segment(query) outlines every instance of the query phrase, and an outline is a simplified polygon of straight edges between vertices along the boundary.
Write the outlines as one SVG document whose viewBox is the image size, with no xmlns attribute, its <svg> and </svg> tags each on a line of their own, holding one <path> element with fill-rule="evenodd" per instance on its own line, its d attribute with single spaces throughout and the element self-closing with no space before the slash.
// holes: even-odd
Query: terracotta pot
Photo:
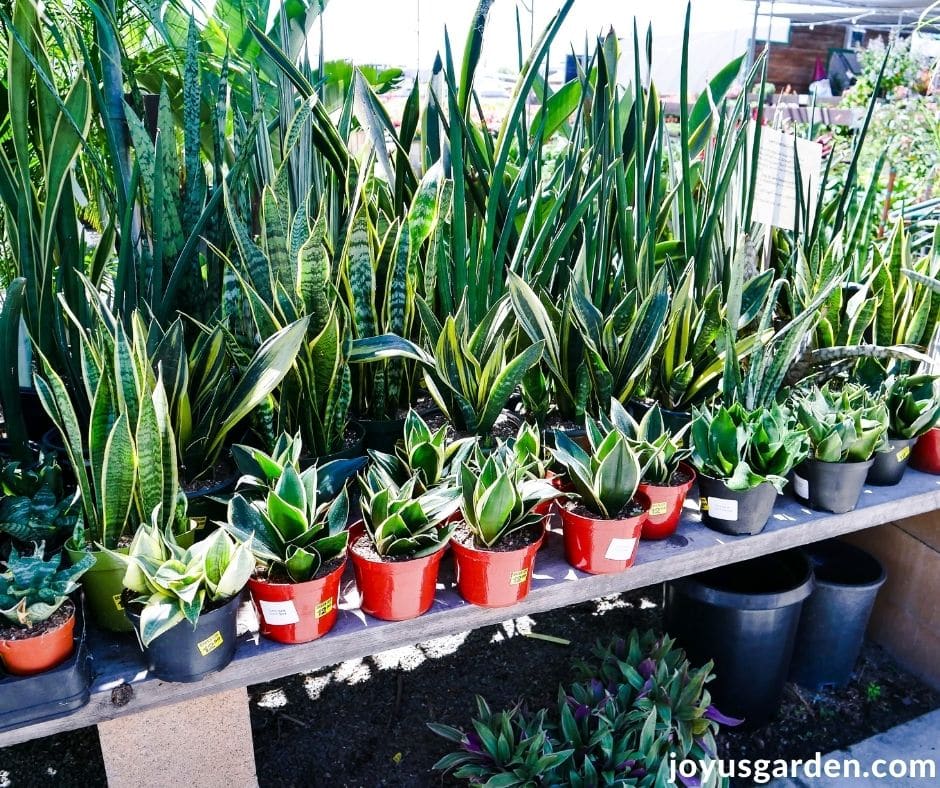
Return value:
<svg viewBox="0 0 940 788">
<path fill-rule="evenodd" d="M 641 483 L 638 487 L 638 492 L 646 495 L 650 502 L 650 508 L 642 527 L 642 538 L 653 540 L 666 539 L 674 533 L 680 521 L 683 506 L 687 495 L 696 478 L 695 470 L 686 463 L 681 463 L 679 468 L 690 477 L 686 483 L 676 486 L 663 486 Z"/>
<path fill-rule="evenodd" d="M 74 646 L 75 613 L 74 608 L 68 619 L 55 628 L 32 637 L 14 640 L 0 640 L 0 659 L 6 672 L 13 675 L 24 676 L 40 673 L 55 667 L 66 660 L 72 653 Z"/>
<path fill-rule="evenodd" d="M 643 525 L 650 507 L 650 500 L 639 491 L 634 498 L 646 510 L 641 514 L 630 518 L 613 520 L 589 517 L 577 514 L 564 506 L 560 507 L 563 530 L 566 559 L 574 568 L 593 574 L 613 573 L 625 570 L 634 563 Z"/>
<path fill-rule="evenodd" d="M 366 532 L 361 521 L 350 528 L 350 553 L 357 583 L 361 596 L 360 608 L 369 615 L 383 620 L 398 621 L 414 618 L 426 612 L 433 604 L 440 562 L 447 545 L 431 555 L 416 559 L 395 561 L 378 561 L 359 554 L 354 549 L 355 542 Z"/>
<path fill-rule="evenodd" d="M 503 551 L 480 549 L 472 545 L 461 544 L 457 539 L 452 541 L 456 570 L 458 591 L 463 599 L 473 604 L 484 607 L 504 607 L 517 603 L 529 593 L 534 567 L 535 556 L 544 541 L 544 530 L 538 539 L 531 544 L 515 550 Z"/>
<path fill-rule="evenodd" d="M 278 583 L 259 578 L 251 578 L 248 585 L 252 601 L 258 616 L 260 632 L 264 636 L 278 642 L 292 644 L 308 642 L 323 636 L 334 626 L 338 613 L 338 601 L 340 581 L 346 565 L 345 559 L 337 568 L 322 577 L 299 583 Z"/>
<path fill-rule="evenodd" d="M 909 462 L 910 466 L 920 471 L 933 474 L 940 475 L 940 428 L 932 428 L 918 439 L 913 448 Z"/>
</svg>

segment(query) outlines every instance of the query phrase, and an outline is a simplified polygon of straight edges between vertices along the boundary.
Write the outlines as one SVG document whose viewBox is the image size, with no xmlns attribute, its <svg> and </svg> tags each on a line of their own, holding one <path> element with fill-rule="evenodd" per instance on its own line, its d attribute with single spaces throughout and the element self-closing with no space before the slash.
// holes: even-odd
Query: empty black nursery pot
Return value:
<svg viewBox="0 0 940 788">
<path fill-rule="evenodd" d="M 201 614 L 194 628 L 188 621 L 183 621 L 157 637 L 146 648 L 141 644 L 149 671 L 158 679 L 177 682 L 194 682 L 213 672 L 223 669 L 232 661 L 237 643 L 237 616 L 241 599 L 241 593 L 218 607 Z M 140 611 L 125 607 L 126 614 L 133 624 L 136 632 L 140 631 Z"/>
<path fill-rule="evenodd" d="M 743 719 L 748 727 L 759 726 L 768 720 L 778 707 L 789 670 L 802 605 L 813 589 L 813 572 L 809 559 L 800 551 L 789 551 L 723 567 L 667 583 L 665 613 L 666 629 L 686 650 L 694 665 L 714 659 L 716 680 L 709 686 L 716 706 L 725 714 Z"/>
<path fill-rule="evenodd" d="M 886 449 L 877 452 L 873 457 L 873 463 L 867 474 L 866 483 L 878 486 L 893 486 L 900 482 L 908 465 L 913 439 L 898 439 L 890 438 Z"/>
<path fill-rule="evenodd" d="M 796 498 L 802 502 L 808 504 L 811 509 L 839 514 L 855 510 L 868 474 L 873 464 L 873 459 L 862 462 L 824 462 L 816 460 L 806 460 L 794 470 L 791 487 Z"/>
<path fill-rule="evenodd" d="M 863 550 L 843 542 L 832 540 L 803 548 L 814 568 L 815 588 L 803 606 L 790 673 L 791 680 L 813 690 L 847 685 L 860 651 L 866 629 L 877 594 L 886 579 L 885 571 L 879 561 Z"/>
</svg>

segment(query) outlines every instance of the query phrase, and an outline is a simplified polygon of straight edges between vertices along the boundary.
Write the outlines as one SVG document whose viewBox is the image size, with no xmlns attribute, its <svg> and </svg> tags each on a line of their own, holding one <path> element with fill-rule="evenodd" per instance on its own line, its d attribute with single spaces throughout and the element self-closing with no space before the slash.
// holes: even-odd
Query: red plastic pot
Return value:
<svg viewBox="0 0 940 788">
<path fill-rule="evenodd" d="M 309 642 L 325 635 L 335 624 L 338 613 L 338 601 L 340 581 L 346 564 L 345 559 L 341 565 L 323 577 L 300 583 L 278 583 L 259 578 L 251 578 L 248 585 L 252 601 L 258 616 L 261 635 L 278 642 L 292 644 Z"/>
<path fill-rule="evenodd" d="M 650 507 L 649 499 L 639 491 L 634 499 L 646 509 L 642 514 L 626 519 L 612 520 L 587 517 L 576 513 L 564 506 L 560 506 L 566 558 L 569 563 L 577 569 L 594 574 L 615 573 L 627 569 L 634 563 L 643 525 Z"/>
<path fill-rule="evenodd" d="M 472 604 L 484 607 L 504 607 L 517 603 L 529 593 L 534 567 L 535 557 L 544 540 L 544 530 L 536 542 L 516 550 L 502 551 L 479 549 L 472 545 L 462 544 L 456 539 L 452 541 L 456 570 L 458 591 L 463 599 Z"/>
<path fill-rule="evenodd" d="M 650 508 L 642 527 L 642 539 L 658 540 L 667 538 L 675 532 L 681 518 L 682 508 L 689 490 L 695 481 L 696 475 L 693 469 L 685 463 L 681 463 L 679 468 L 690 477 L 686 483 L 676 486 L 660 486 L 641 483 L 638 487 L 638 492 L 646 495 L 650 502 Z"/>
<path fill-rule="evenodd" d="M 72 653 L 74 647 L 75 609 L 67 620 L 55 628 L 32 637 L 13 640 L 0 640 L 0 661 L 8 674 L 24 676 L 40 673 L 50 669 L 65 661 Z"/>
<path fill-rule="evenodd" d="M 357 541 L 365 532 L 364 525 L 360 522 L 350 528 L 350 553 L 357 583 L 361 596 L 360 608 L 373 617 L 385 620 L 396 621 L 412 619 L 426 612 L 433 604 L 440 562 L 446 549 L 446 545 L 432 555 L 416 559 L 397 561 L 380 561 L 358 554 L 354 548 Z"/>
<path fill-rule="evenodd" d="M 932 428 L 918 439 L 913 448 L 909 463 L 911 467 L 923 472 L 940 475 L 940 428 Z"/>
</svg>

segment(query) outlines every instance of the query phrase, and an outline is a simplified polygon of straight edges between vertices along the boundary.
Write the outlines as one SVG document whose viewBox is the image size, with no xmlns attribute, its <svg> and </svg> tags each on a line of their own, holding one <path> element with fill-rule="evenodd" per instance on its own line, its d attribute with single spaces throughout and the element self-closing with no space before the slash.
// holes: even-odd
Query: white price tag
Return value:
<svg viewBox="0 0 940 788">
<path fill-rule="evenodd" d="M 807 480 L 795 473 L 794 473 L 793 478 L 794 490 L 797 496 L 804 499 L 809 499 L 809 484 Z"/>
<path fill-rule="evenodd" d="M 275 601 L 260 600 L 260 606 L 263 618 L 268 625 L 282 625 L 295 624 L 300 621 L 299 616 L 292 601 L 283 601 L 279 602 Z"/>
<path fill-rule="evenodd" d="M 638 540 L 635 538 L 629 538 L 625 539 L 619 538 L 615 538 L 611 540 L 604 557 L 609 560 L 629 560 L 633 554 L 636 545 Z"/>
<path fill-rule="evenodd" d="M 707 510 L 710 516 L 716 519 L 728 521 L 737 521 L 738 517 L 738 502 L 735 500 L 721 498 L 712 496 L 708 496 L 707 502 L 708 504 Z"/>
</svg>

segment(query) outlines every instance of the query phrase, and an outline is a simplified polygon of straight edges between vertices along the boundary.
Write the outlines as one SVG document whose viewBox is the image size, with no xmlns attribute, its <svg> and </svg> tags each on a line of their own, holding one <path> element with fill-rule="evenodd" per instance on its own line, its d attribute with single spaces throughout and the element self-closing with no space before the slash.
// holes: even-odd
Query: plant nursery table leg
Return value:
<svg viewBox="0 0 940 788">
<path fill-rule="evenodd" d="M 202 788 L 254 788 L 258 785 L 255 765 L 246 688 L 238 688 L 177 703 L 99 723 L 98 729 L 109 788 L 174 788 L 178 786 L 198 786 Z"/>
</svg>

